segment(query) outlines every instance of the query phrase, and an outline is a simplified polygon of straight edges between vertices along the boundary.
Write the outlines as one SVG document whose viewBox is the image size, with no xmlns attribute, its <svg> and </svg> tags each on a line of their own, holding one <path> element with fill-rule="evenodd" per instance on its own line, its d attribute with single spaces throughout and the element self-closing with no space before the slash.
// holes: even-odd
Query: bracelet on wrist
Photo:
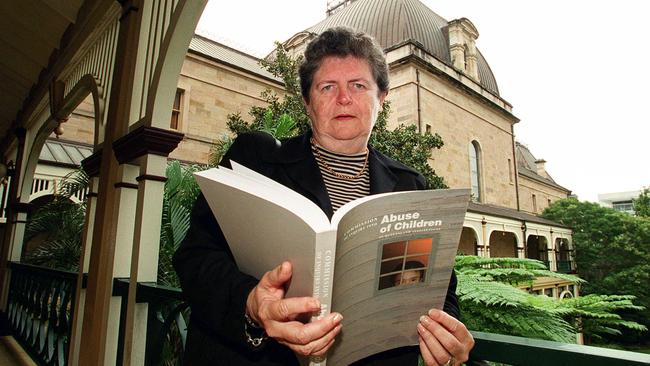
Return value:
<svg viewBox="0 0 650 366">
<path fill-rule="evenodd" d="M 244 326 L 244 333 L 246 337 L 246 342 L 254 348 L 259 348 L 268 337 L 263 327 L 258 324 L 250 318 L 249 314 L 244 314 L 245 319 Z"/>
</svg>

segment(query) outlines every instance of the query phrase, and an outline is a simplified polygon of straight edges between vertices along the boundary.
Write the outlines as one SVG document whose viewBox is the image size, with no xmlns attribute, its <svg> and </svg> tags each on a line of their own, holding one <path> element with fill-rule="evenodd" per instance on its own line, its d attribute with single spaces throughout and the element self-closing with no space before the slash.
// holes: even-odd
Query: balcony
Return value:
<svg viewBox="0 0 650 366">
<path fill-rule="evenodd" d="M 70 334 L 73 312 L 70 300 L 76 287 L 76 275 L 72 273 L 15 263 L 11 263 L 12 277 L 10 292 L 8 317 L 13 335 L 36 363 L 62 366 L 67 364 Z M 473 332 L 476 343 L 472 353 L 475 358 L 512 365 L 604 365 L 611 366 L 650 365 L 650 355 L 609 349 L 479 332 Z M 180 364 L 184 349 L 189 311 L 187 303 L 183 302 L 180 289 L 166 287 L 148 283 L 138 283 L 136 301 L 148 305 L 148 314 L 145 365 Z M 113 285 L 113 295 L 126 299 L 128 281 L 117 279 Z M 119 335 L 123 337 L 124 327 L 122 318 Z M 117 360 L 121 360 L 121 351 L 119 347 Z"/>
</svg>

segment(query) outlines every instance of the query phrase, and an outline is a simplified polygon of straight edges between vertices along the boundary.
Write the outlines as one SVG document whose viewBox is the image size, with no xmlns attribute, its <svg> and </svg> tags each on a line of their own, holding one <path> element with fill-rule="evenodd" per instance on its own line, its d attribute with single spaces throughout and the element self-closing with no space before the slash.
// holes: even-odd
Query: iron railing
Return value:
<svg viewBox="0 0 650 366">
<path fill-rule="evenodd" d="M 11 284 L 9 295 L 8 317 L 13 329 L 14 335 L 37 363 L 43 365 L 66 365 L 75 286 L 77 275 L 73 273 L 11 262 Z M 650 355 L 632 352 L 479 332 L 472 332 L 476 343 L 472 353 L 473 358 L 508 365 L 563 365 L 624 366 L 650 365 Z M 145 365 L 181 365 L 185 343 L 189 310 L 186 302 L 182 301 L 181 290 L 149 283 L 138 283 L 136 301 L 148 304 L 147 334 L 145 356 Z M 113 295 L 127 299 L 128 279 L 116 279 L 114 283 Z M 119 344 L 123 344 L 124 324 L 122 319 Z M 121 351 L 118 350 L 117 364 L 121 363 Z"/>
<path fill-rule="evenodd" d="M 603 348 L 518 337 L 479 332 L 472 332 L 475 341 L 475 345 L 472 351 L 473 358 L 516 366 L 546 366 L 550 365 L 593 366 L 631 366 L 650 365 L 650 355 L 646 354 Z"/>
<path fill-rule="evenodd" d="M 14 337 L 38 364 L 63 366 L 67 364 L 76 289 L 77 273 L 51 269 L 30 265 L 10 262 L 11 277 L 7 309 L 7 317 Z"/>
<path fill-rule="evenodd" d="M 166 365 L 164 366 L 182 365 L 183 352 L 185 348 L 189 310 L 188 304 L 182 300 L 182 293 L 181 289 L 158 285 L 154 283 L 141 283 L 137 283 L 136 294 L 136 302 L 148 304 L 147 334 L 145 354 L 145 365 L 150 366 Z M 112 294 L 123 297 L 121 314 L 127 313 L 125 308 L 128 285 L 128 279 L 115 279 Z M 118 364 L 121 365 L 122 353 L 121 346 L 123 342 L 119 341 Z M 120 339 L 124 333 L 124 317 L 120 325 Z"/>
</svg>

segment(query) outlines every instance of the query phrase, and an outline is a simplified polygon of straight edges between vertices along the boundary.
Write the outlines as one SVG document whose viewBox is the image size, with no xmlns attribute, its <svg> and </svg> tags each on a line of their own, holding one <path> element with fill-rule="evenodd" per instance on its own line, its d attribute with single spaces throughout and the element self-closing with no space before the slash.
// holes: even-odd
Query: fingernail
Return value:
<svg viewBox="0 0 650 366">
<path fill-rule="evenodd" d="M 420 322 L 426 324 L 427 324 L 431 321 L 429 317 L 424 315 L 420 317 Z"/>
<path fill-rule="evenodd" d="M 342 320 L 342 315 L 341 315 L 337 313 L 335 314 L 334 315 L 332 319 L 334 322 L 335 323 L 340 323 Z"/>
<path fill-rule="evenodd" d="M 320 310 L 320 304 L 318 300 L 313 300 L 310 302 L 310 306 L 314 308 L 319 308 Z"/>
<path fill-rule="evenodd" d="M 432 316 L 436 311 L 438 309 L 431 309 L 428 311 L 428 315 Z"/>
<path fill-rule="evenodd" d="M 417 325 L 417 329 L 419 333 L 423 333 L 424 332 L 424 328 L 422 324 L 418 323 Z"/>
</svg>

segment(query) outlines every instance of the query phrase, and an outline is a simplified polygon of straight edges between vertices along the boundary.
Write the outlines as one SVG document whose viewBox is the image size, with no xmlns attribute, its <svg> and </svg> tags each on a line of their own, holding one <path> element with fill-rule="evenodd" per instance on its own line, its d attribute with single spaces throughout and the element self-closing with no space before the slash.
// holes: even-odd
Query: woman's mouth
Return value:
<svg viewBox="0 0 650 366">
<path fill-rule="evenodd" d="M 341 121 L 349 120 L 354 118 L 354 116 L 349 114 L 340 114 L 336 116 L 335 119 Z"/>
</svg>

